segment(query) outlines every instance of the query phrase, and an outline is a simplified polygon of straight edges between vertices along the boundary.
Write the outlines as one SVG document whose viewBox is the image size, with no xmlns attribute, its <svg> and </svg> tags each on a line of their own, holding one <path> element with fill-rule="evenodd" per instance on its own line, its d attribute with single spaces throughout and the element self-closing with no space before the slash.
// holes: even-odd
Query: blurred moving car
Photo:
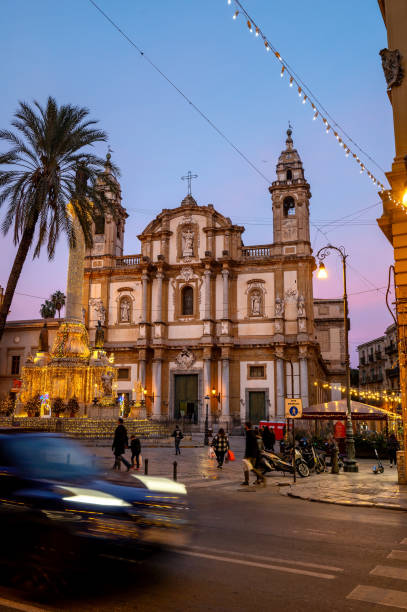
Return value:
<svg viewBox="0 0 407 612">
<path fill-rule="evenodd" d="M 139 558 L 157 548 L 184 544 L 188 531 L 188 512 L 185 486 L 171 480 L 140 475 L 131 472 L 122 480 L 107 479 L 93 464 L 93 458 L 79 443 L 57 434 L 21 433 L 0 433 L 0 514 L 1 560 L 19 567 L 22 563 L 31 565 L 31 572 L 41 572 L 36 581 L 50 581 L 50 575 L 63 574 L 67 569 L 83 567 L 98 556 L 117 556 L 128 559 Z"/>
</svg>

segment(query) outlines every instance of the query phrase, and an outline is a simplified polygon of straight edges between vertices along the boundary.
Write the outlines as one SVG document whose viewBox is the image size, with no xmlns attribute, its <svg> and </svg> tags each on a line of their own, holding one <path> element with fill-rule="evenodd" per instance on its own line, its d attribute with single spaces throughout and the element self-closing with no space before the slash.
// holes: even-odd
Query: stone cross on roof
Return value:
<svg viewBox="0 0 407 612">
<path fill-rule="evenodd" d="M 198 177 L 198 175 L 196 174 L 192 174 L 190 170 L 189 170 L 186 176 L 181 177 L 181 180 L 187 180 L 188 182 L 188 195 L 191 195 L 191 183 L 192 179 L 194 179 Z"/>
</svg>

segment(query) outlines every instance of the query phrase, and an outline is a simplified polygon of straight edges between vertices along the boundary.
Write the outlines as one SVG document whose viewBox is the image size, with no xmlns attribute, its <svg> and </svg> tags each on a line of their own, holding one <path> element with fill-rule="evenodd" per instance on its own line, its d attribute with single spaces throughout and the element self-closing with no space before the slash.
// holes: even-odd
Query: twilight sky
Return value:
<svg viewBox="0 0 407 612">
<path fill-rule="evenodd" d="M 243 238 L 246 245 L 272 242 L 272 212 L 268 185 L 111 26 L 87 0 L 72 0 L 64 3 L 51 0 L 2 0 L 2 91 L 0 99 L 0 126 L 7 129 L 19 100 L 44 102 L 49 94 L 60 102 L 87 106 L 109 135 L 114 161 L 120 166 L 123 203 L 130 216 L 126 225 L 125 254 L 139 253 L 137 235 L 160 210 L 177 206 L 186 193 L 186 184 L 179 178 L 190 169 L 200 177 L 193 182 L 193 194 L 199 204 L 213 203 L 216 209 L 247 228 Z M 382 333 L 391 320 L 383 298 L 393 251 L 374 221 L 381 213 L 380 198 L 372 184 L 317 121 L 312 121 L 311 106 L 301 104 L 297 94 L 280 75 L 280 64 L 249 31 L 242 18 L 231 19 L 235 9 L 224 0 L 132 0 L 99 0 L 99 4 L 150 58 L 272 182 L 275 177 L 275 166 L 284 142 L 289 119 L 293 126 L 294 144 L 299 151 L 311 189 L 311 234 L 314 253 L 328 241 L 345 247 L 349 255 L 349 279 L 352 362 L 356 345 Z M 394 156 L 392 116 L 378 52 L 387 45 L 385 30 L 376 0 L 326 0 L 278 2 L 267 0 L 245 0 L 244 4 L 269 39 L 353 139 L 387 172 Z M 44 257 L 27 260 L 11 310 L 10 319 L 38 318 L 41 303 L 52 291 L 65 289 L 67 248 L 62 238 L 52 264 Z M 342 289 L 339 260 L 332 254 L 327 261 L 331 279 L 315 283 L 315 297 L 340 297 Z M 0 284 L 5 287 L 15 251 L 10 238 L 1 238 Z M 368 167 L 387 185 L 383 172 L 369 162 Z M 105 145 L 97 152 L 106 153 Z"/>
</svg>

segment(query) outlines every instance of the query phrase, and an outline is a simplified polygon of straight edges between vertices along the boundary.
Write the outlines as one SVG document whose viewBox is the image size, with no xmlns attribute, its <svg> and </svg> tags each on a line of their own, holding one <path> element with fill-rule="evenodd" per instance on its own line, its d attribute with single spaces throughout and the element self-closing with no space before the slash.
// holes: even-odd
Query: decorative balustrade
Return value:
<svg viewBox="0 0 407 612">
<path fill-rule="evenodd" d="M 271 252 L 271 245 L 258 245 L 254 246 L 241 247 L 243 248 L 241 250 L 243 259 L 253 259 L 266 258 L 271 257 L 272 253 Z"/>
<path fill-rule="evenodd" d="M 142 261 L 142 257 L 141 253 L 136 255 L 131 255 L 119 257 L 116 258 L 116 267 L 126 267 L 139 265 Z"/>
</svg>

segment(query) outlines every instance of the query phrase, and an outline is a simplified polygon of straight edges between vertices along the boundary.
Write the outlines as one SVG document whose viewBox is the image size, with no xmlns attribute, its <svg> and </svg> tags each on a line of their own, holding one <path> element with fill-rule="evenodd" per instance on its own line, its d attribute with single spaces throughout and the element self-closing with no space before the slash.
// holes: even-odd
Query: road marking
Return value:
<svg viewBox="0 0 407 612">
<path fill-rule="evenodd" d="M 370 574 L 374 575 L 403 580 L 407 580 L 407 569 L 398 567 L 394 567 L 378 565 L 370 571 Z"/>
<path fill-rule="evenodd" d="M 298 569 L 285 567 L 278 565 L 274 565 L 243 560 L 226 557 L 195 552 L 184 550 L 176 550 L 175 552 L 179 554 L 211 560 L 224 562 L 265 569 L 295 574 L 299 574 L 328 580 L 337 578 L 332 574 L 325 574 Z"/>
<path fill-rule="evenodd" d="M 189 546 L 188 550 L 200 551 L 223 555 L 238 555 L 257 560 L 281 563 L 286 564 L 319 569 L 336 572 L 343 572 L 345 569 L 338 567 L 311 563 L 284 559 L 280 557 L 272 557 L 242 553 L 235 551 L 193 546 Z"/>
<path fill-rule="evenodd" d="M 387 556 L 387 558 L 392 559 L 407 561 L 407 551 L 393 550 Z"/>
<path fill-rule="evenodd" d="M 376 604 L 384 606 L 391 606 L 402 609 L 407 609 L 407 592 L 405 592 L 389 589 L 385 589 L 371 586 L 359 585 L 347 596 L 347 599 L 352 599 Z"/>
<path fill-rule="evenodd" d="M 6 606 L 13 609 L 18 610 L 20 610 L 24 612 L 46 612 L 45 608 L 40 608 L 26 604 L 15 601 L 2 598 L 0 598 L 0 605 L 2 606 Z"/>
<path fill-rule="evenodd" d="M 301 530 L 292 530 L 291 529 L 292 533 L 297 533 L 304 534 L 304 532 L 309 533 L 313 535 L 335 535 L 338 533 L 335 531 L 322 531 L 311 529 L 305 529 Z"/>
</svg>

